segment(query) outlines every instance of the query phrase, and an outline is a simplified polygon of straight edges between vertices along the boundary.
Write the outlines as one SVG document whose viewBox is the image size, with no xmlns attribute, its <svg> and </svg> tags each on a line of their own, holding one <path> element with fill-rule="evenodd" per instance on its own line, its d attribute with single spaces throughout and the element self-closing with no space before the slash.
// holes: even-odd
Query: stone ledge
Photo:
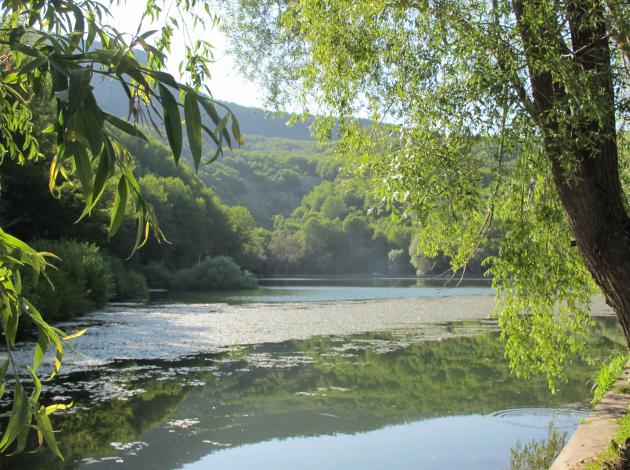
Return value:
<svg viewBox="0 0 630 470">
<path fill-rule="evenodd" d="M 601 453 L 607 449 L 614 437 L 617 426 L 616 420 L 627 413 L 630 405 L 630 393 L 624 393 L 619 390 L 630 385 L 630 361 L 629 361 L 619 379 L 613 387 L 590 413 L 584 422 L 580 424 L 578 428 L 552 465 L 550 470 L 579 470 L 584 468 L 586 464 L 594 461 Z"/>
</svg>

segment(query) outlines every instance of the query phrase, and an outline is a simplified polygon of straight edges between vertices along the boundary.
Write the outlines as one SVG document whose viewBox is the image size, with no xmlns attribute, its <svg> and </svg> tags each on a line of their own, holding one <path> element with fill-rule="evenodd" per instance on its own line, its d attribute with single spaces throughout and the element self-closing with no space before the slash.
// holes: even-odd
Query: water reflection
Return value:
<svg viewBox="0 0 630 470">
<path fill-rule="evenodd" d="M 565 445 L 568 439 L 568 435 L 566 431 L 562 431 L 556 427 L 555 422 L 551 421 L 549 425 L 546 438 L 542 439 L 534 439 L 524 444 L 518 440 L 514 447 L 510 449 L 510 462 L 506 470 L 527 470 L 546 469 L 550 468 L 556 458 Z"/>
<path fill-rule="evenodd" d="M 468 321 L 398 331 L 237 347 L 220 354 L 191 356 L 174 361 L 155 360 L 119 361 L 88 372 L 69 373 L 60 384 L 48 389 L 48 397 L 75 402 L 76 407 L 57 418 L 56 425 L 64 431 L 58 437 L 67 462 L 57 462 L 45 451 L 9 459 L 10 467 L 27 469 L 54 468 L 263 468 L 451 468 L 458 464 L 470 469 L 502 468 L 509 463 L 510 449 L 517 442 L 545 438 L 549 421 L 555 420 L 561 431 L 572 431 L 581 416 L 590 393 L 589 379 L 593 370 L 576 363 L 568 373 L 572 380 L 551 396 L 544 380 L 519 381 L 509 373 L 493 323 Z M 614 321 L 600 321 L 596 348 L 608 352 L 620 340 Z"/>
</svg>

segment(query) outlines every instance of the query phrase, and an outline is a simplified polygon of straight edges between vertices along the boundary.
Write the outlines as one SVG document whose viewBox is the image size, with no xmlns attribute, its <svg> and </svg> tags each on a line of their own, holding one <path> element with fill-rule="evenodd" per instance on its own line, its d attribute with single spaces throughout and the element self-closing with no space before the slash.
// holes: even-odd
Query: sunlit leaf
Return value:
<svg viewBox="0 0 630 470">
<path fill-rule="evenodd" d="M 111 222 L 108 231 L 108 236 L 111 237 L 118 231 L 123 220 L 127 205 L 128 197 L 128 189 L 127 180 L 121 176 L 118 186 L 112 210 Z"/>
<path fill-rule="evenodd" d="M 79 331 L 70 335 L 65 336 L 61 339 L 65 340 L 63 341 L 75 339 L 85 334 L 88 330 L 87 328 Z"/>
<path fill-rule="evenodd" d="M 73 406 L 72 402 L 68 404 L 56 404 L 48 406 L 45 407 L 43 411 L 45 415 L 49 415 L 58 411 L 61 411 L 69 409 Z"/>
</svg>

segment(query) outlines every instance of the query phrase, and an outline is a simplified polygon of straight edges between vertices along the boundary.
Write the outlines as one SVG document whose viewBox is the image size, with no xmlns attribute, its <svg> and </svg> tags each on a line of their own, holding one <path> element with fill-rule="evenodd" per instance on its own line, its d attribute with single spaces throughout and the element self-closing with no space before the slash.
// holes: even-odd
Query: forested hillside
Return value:
<svg viewBox="0 0 630 470">
<path fill-rule="evenodd" d="M 241 148 L 236 148 L 211 165 L 203 167 L 200 171 L 200 178 L 216 191 L 217 195 L 228 204 L 238 204 L 247 206 L 258 224 L 270 229 L 273 225 L 273 219 L 275 215 L 289 216 L 293 209 L 300 205 L 303 197 L 324 180 L 333 180 L 337 174 L 339 165 L 331 155 L 330 148 L 311 141 L 305 141 L 271 136 L 247 135 L 245 143 Z"/>
<path fill-rule="evenodd" d="M 53 120 L 52 104 L 43 99 L 34 103 L 36 119 L 35 129 L 43 159 L 23 164 L 9 159 L 0 169 L 0 225 L 41 250 L 57 254 L 61 259 L 52 262 L 59 268 L 48 272 L 55 289 L 48 282 L 28 283 L 30 294 L 48 318 L 68 318 L 96 308 L 113 299 L 130 299 L 147 297 L 149 287 L 173 290 L 207 290 L 255 287 L 255 277 L 241 267 L 245 265 L 255 267 L 263 251 L 262 240 L 255 222 L 246 207 L 225 205 L 211 188 L 202 182 L 186 162 L 176 165 L 169 150 L 161 141 L 150 136 L 146 141 L 117 134 L 134 158 L 134 172 L 147 201 L 152 204 L 166 241 L 159 243 L 151 236 L 140 250 L 132 251 L 138 236 L 133 217 L 136 208 L 118 198 L 114 178 L 103 190 L 102 202 L 88 213 L 83 213 L 84 204 L 76 171 L 57 176 L 58 190 L 54 195 L 49 192 L 49 174 L 47 161 L 54 153 L 54 136 L 44 131 Z M 109 211 L 112 205 L 122 205 L 125 216 L 121 221 L 110 220 Z M 118 233 L 110 239 L 107 232 L 114 223 L 121 223 Z"/>
<path fill-rule="evenodd" d="M 246 205 L 259 225 L 269 228 L 273 227 L 273 216 L 278 215 L 288 216 L 295 207 L 299 206 L 303 197 L 324 179 L 332 179 L 336 176 L 339 166 L 332 157 L 332 145 L 319 144 L 311 136 L 309 127 L 313 120 L 286 125 L 292 116 L 285 113 L 272 113 L 260 109 L 242 106 L 232 103 L 225 104 L 236 117 L 245 138 L 242 146 L 234 146 L 210 165 L 200 167 L 199 175 L 206 184 L 215 190 L 217 195 L 228 205 Z M 108 81 L 97 82 L 96 94 L 106 105 L 107 111 L 122 117 L 128 117 L 128 100 L 123 91 L 115 87 Z M 214 144 L 207 139 L 204 143 L 207 149 L 214 148 Z M 189 150 L 185 148 L 184 155 L 192 162 Z M 211 158 L 210 151 L 206 151 L 206 159 Z"/>
<path fill-rule="evenodd" d="M 134 172 L 148 202 L 152 204 L 166 242 L 159 243 L 152 237 L 131 256 L 137 235 L 131 206 L 126 208 L 126 215 L 116 236 L 108 239 L 109 210 L 115 202 L 116 186 L 112 183 L 104 189 L 104 202 L 82 218 L 83 206 L 77 175 L 69 174 L 56 199 L 49 193 L 47 165 L 35 162 L 22 165 L 9 161 L 1 167 L 0 222 L 18 236 L 30 241 L 40 249 L 57 253 L 64 259 L 50 276 L 63 295 L 52 295 L 47 284 L 41 283 L 32 295 L 52 318 L 83 313 L 113 298 L 122 299 L 146 296 L 150 287 L 177 290 L 206 290 L 250 287 L 256 284 L 252 273 L 262 275 L 311 274 L 405 275 L 439 273 L 448 268 L 448 260 L 437 253 L 435 259 L 417 256 L 414 228 L 399 221 L 394 224 L 388 213 L 371 213 L 372 201 L 367 199 L 360 185 L 339 175 L 340 164 L 334 154 L 334 143 L 323 144 L 308 137 L 308 122 L 287 128 L 288 115 L 272 115 L 260 110 L 228 104 L 239 120 L 244 136 L 243 146 L 234 145 L 215 161 L 201 166 L 197 174 L 192 168 L 189 149 L 184 148 L 184 158 L 177 166 L 161 132 L 145 127 L 146 140 L 118 135 L 136 162 Z M 49 102 L 36 102 L 41 150 L 46 156 L 54 153 L 52 136 L 43 132 L 53 119 Z M 126 117 L 125 98 L 111 93 L 105 82 L 97 90 L 112 113 Z M 211 144 L 206 142 L 203 160 L 212 160 Z M 468 272 L 479 273 L 480 265 L 475 261 Z"/>
</svg>

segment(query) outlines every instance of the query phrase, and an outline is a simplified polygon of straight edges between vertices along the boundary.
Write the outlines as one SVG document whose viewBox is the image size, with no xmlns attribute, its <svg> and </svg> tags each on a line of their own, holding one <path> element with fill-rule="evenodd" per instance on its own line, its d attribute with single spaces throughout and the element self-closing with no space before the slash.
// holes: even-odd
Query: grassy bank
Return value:
<svg viewBox="0 0 630 470">
<path fill-rule="evenodd" d="M 629 413 L 625 415 L 617 420 L 617 430 L 613 439 L 609 446 L 595 461 L 590 463 L 585 466 L 585 470 L 617 469 L 621 469 L 625 468 L 624 463 L 628 458 L 629 451 L 626 442 L 630 437 L 630 409 Z"/>
<path fill-rule="evenodd" d="M 607 449 L 599 455 L 595 461 L 590 463 L 585 466 L 585 470 L 592 470 L 626 468 L 623 463 L 628 457 L 628 450 L 626 442 L 630 437 L 630 409 L 627 414 L 617 420 L 617 429 L 613 438 Z M 592 402 L 594 406 L 601 401 L 605 394 L 612 390 L 622 393 L 628 393 L 628 386 L 624 385 L 620 387 L 615 385 L 624 370 L 626 364 L 630 358 L 630 355 L 619 355 L 611 358 L 600 370 L 594 380 L 595 389 Z"/>
</svg>

